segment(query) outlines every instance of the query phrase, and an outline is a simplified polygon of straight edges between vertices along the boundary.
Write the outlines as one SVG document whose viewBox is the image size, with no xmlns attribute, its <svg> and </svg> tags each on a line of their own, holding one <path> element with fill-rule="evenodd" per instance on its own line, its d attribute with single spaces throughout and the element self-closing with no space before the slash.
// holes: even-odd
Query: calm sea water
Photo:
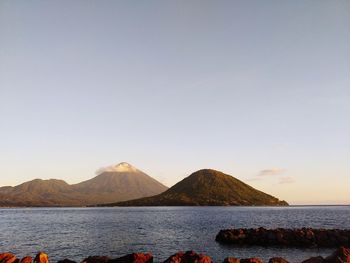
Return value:
<svg viewBox="0 0 350 263">
<path fill-rule="evenodd" d="M 333 250 L 264 248 L 258 247 L 240 248 L 221 245 L 215 242 L 215 237 L 219 230 L 225 228 L 252 227 L 265 227 L 270 228 L 283 227 L 350 228 L 350 207 L 340 207 L 286 207 L 280 208 L 262 207 L 258 208 L 246 207 L 183 207 L 117 208 L 48 208 L 0 209 L 0 251 L 11 251 L 19 256 L 32 255 L 41 250 L 47 252 L 53 262 L 66 258 L 74 259 L 79 262 L 88 255 L 107 255 L 111 257 L 116 257 L 133 252 L 152 252 L 156 262 L 161 262 L 171 255 L 180 250 L 192 250 L 209 255 L 216 261 L 221 261 L 228 256 L 242 258 L 258 256 L 266 260 L 273 256 L 282 256 L 293 262 L 300 262 L 304 259 L 317 255 L 329 255 Z"/>
</svg>

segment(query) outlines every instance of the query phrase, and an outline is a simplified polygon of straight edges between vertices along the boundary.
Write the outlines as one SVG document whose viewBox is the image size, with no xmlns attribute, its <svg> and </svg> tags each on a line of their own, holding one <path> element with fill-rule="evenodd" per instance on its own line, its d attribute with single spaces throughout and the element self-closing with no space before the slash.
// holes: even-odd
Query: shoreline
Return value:
<svg viewBox="0 0 350 263">
<path fill-rule="evenodd" d="M 77 208 L 75 209 L 82 208 L 97 208 L 101 209 L 106 208 L 157 208 L 165 207 L 163 208 L 184 207 L 189 207 L 198 208 L 196 207 L 202 208 L 200 207 L 207 208 L 274 208 L 278 209 L 282 208 L 286 209 L 290 208 L 311 207 L 350 207 L 350 204 L 335 204 L 329 205 L 325 204 L 327 205 L 299 205 L 277 206 L 198 206 L 184 206 L 186 205 L 178 206 L 125 206 L 0 206 L 0 209 L 14 209 L 35 208 L 41 209 L 54 208 Z"/>
</svg>

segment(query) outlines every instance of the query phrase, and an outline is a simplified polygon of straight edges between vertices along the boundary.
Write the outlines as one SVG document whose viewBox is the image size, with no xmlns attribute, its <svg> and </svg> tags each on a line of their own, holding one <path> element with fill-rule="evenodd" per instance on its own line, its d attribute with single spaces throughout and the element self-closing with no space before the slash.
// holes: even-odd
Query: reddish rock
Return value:
<svg viewBox="0 0 350 263">
<path fill-rule="evenodd" d="M 269 263 L 290 263 L 288 261 L 283 258 L 277 257 L 273 257 L 275 258 L 271 258 L 269 261 Z"/>
<path fill-rule="evenodd" d="M 324 263 L 350 263 L 350 249 L 342 247 L 340 248 L 334 252 L 331 256 L 327 257 L 324 261 Z"/>
<path fill-rule="evenodd" d="M 257 258 L 249 258 L 245 259 L 241 259 L 240 262 L 241 263 L 263 263 L 265 262 L 261 259 Z"/>
<path fill-rule="evenodd" d="M 153 258 L 152 254 L 148 253 L 134 253 L 116 259 L 112 259 L 108 262 L 111 263 L 153 263 Z"/>
<path fill-rule="evenodd" d="M 193 251 L 189 251 L 185 252 L 179 252 L 169 257 L 164 263 L 210 263 L 212 262 L 211 258 L 205 255 L 198 254 Z"/>
<path fill-rule="evenodd" d="M 33 263 L 50 263 L 48 255 L 43 252 L 39 252 L 36 256 Z"/>
<path fill-rule="evenodd" d="M 183 252 L 179 252 L 171 256 L 165 261 L 163 262 L 166 263 L 179 263 L 183 260 L 181 259 L 184 258 L 184 254 Z"/>
<path fill-rule="evenodd" d="M 91 256 L 87 258 L 86 258 L 81 262 L 83 263 L 107 263 L 111 260 L 108 257 L 104 256 Z"/>
<path fill-rule="evenodd" d="M 227 244 L 243 245 L 272 246 L 295 247 L 307 248 L 337 247 L 343 246 L 345 247 L 350 246 L 350 229 L 315 229 L 311 228 L 289 229 L 278 228 L 276 229 L 269 229 L 261 228 L 251 229 L 243 228 L 241 229 L 231 229 L 221 230 L 216 237 L 216 241 Z"/>
<path fill-rule="evenodd" d="M 31 256 L 27 256 L 23 258 L 18 262 L 21 263 L 32 263 L 32 257 Z"/>
<path fill-rule="evenodd" d="M 231 257 L 226 257 L 228 258 L 225 258 L 223 263 L 240 263 L 240 259 L 235 258 Z"/>
<path fill-rule="evenodd" d="M 324 258 L 320 256 L 316 257 L 312 257 L 302 262 L 303 263 L 322 263 L 324 260 Z"/>
<path fill-rule="evenodd" d="M 0 255 L 0 263 L 16 263 L 20 260 L 16 259 L 16 256 L 10 253 L 3 253 L 1 254 Z"/>
</svg>

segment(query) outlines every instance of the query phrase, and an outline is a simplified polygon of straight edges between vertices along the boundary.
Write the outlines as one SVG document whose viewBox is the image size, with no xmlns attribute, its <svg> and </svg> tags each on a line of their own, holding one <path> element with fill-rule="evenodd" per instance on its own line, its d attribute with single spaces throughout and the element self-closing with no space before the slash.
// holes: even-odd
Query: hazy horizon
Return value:
<svg viewBox="0 0 350 263">
<path fill-rule="evenodd" d="M 15 185 L 37 178 L 46 179 L 52 178 L 64 180 L 71 184 L 92 178 L 99 168 L 125 161 L 133 165 L 166 185 L 171 186 L 196 170 L 210 168 L 227 173 L 258 189 L 294 204 L 350 204 L 350 120 L 350 2 L 345 0 L 325 1 L 225 1 L 151 1 L 143 2 L 121 1 L 6 1 L 0 1 L 0 186 Z"/>
</svg>

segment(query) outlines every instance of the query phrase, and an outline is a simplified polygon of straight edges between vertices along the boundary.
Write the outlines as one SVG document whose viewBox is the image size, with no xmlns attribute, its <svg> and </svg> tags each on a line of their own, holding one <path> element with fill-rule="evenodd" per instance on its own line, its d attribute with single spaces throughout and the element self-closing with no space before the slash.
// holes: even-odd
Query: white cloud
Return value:
<svg viewBox="0 0 350 263">
<path fill-rule="evenodd" d="M 138 171 L 136 168 L 129 164 L 125 162 L 123 162 L 116 165 L 106 166 L 108 167 L 103 167 L 97 170 L 96 173 L 98 175 L 105 172 L 136 172 Z"/>
<path fill-rule="evenodd" d="M 272 168 L 268 169 L 265 169 L 260 171 L 258 175 L 261 176 L 268 176 L 279 175 L 283 174 L 286 170 L 281 168 Z"/>
<path fill-rule="evenodd" d="M 295 182 L 294 178 L 290 177 L 281 177 L 279 180 L 279 184 L 290 184 Z"/>
</svg>

